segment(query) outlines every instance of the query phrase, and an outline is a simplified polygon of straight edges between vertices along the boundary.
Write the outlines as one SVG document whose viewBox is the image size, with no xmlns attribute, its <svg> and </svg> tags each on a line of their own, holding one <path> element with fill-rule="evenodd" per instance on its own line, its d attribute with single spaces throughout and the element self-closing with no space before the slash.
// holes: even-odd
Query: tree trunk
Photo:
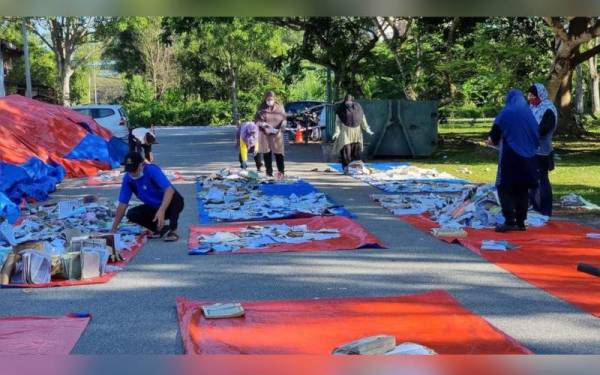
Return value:
<svg viewBox="0 0 600 375">
<path fill-rule="evenodd" d="M 72 68 L 68 64 L 64 64 L 61 69 L 59 75 L 60 82 L 61 88 L 61 94 L 60 101 L 62 105 L 67 106 L 71 105 L 70 96 L 70 80 L 74 72 Z"/>
<path fill-rule="evenodd" d="M 600 77 L 597 70 L 597 56 L 593 56 L 593 57 L 589 59 L 590 83 L 591 109 L 594 116 L 600 115 Z"/>
<path fill-rule="evenodd" d="M 0 97 L 4 97 L 6 94 L 5 90 L 4 75 L 4 61 L 2 51 L 0 47 Z"/>
<path fill-rule="evenodd" d="M 577 78 L 576 85 L 576 112 L 581 116 L 584 112 L 584 100 L 583 83 L 584 85 L 583 78 L 583 69 L 582 64 L 579 64 L 576 69 Z"/>
<path fill-rule="evenodd" d="M 240 119 L 238 104 L 237 92 L 238 88 L 237 75 L 235 69 L 231 69 L 231 89 L 232 111 L 232 118 L 234 122 L 234 123 L 238 120 Z"/>
<path fill-rule="evenodd" d="M 27 22 L 24 16 L 21 21 L 21 27 L 22 39 L 24 58 L 24 63 L 26 83 L 26 91 L 25 93 L 27 98 L 32 98 L 32 93 L 31 74 L 29 54 L 28 41 Z"/>
<path fill-rule="evenodd" d="M 446 55 L 447 61 L 452 61 L 453 59 L 452 47 L 454 43 L 455 39 L 456 30 L 460 21 L 460 17 L 454 17 L 450 26 L 446 47 L 447 48 Z M 449 70 L 444 73 L 448 92 L 451 100 L 455 99 L 457 92 L 456 86 L 454 85 L 452 73 Z"/>
<path fill-rule="evenodd" d="M 572 84 L 573 72 L 571 71 L 561 80 L 561 84 L 559 88 L 557 104 L 558 104 L 559 118 L 557 132 L 557 134 L 561 135 L 576 136 L 584 134 L 585 130 L 580 123 L 578 123 L 574 115 L 572 104 Z"/>
</svg>

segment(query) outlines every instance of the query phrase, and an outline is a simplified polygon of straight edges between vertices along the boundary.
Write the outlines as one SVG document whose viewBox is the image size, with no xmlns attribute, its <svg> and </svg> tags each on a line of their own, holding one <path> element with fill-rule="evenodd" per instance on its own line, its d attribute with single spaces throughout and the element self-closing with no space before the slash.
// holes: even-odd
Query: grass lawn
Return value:
<svg viewBox="0 0 600 375">
<path fill-rule="evenodd" d="M 495 180 L 497 165 L 497 152 L 493 149 L 486 147 L 480 143 L 487 138 L 488 126 L 465 127 L 455 126 L 451 128 L 440 127 L 440 144 L 436 153 L 430 158 L 410 161 L 416 166 L 434 168 L 474 182 L 491 183 Z M 572 141 L 555 140 L 556 152 L 560 158 L 556 163 L 556 169 L 551 173 L 550 178 L 553 185 L 555 199 L 572 192 L 578 194 L 600 205 L 600 131 L 596 130 L 584 139 Z M 465 168 L 472 173 L 464 173 L 460 171 Z"/>
</svg>

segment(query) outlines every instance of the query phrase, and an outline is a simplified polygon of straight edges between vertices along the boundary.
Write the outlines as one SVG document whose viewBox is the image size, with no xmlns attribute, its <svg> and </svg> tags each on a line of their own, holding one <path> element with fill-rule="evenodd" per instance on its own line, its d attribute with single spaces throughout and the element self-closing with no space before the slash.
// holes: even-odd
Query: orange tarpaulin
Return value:
<svg viewBox="0 0 600 375">
<path fill-rule="evenodd" d="M 191 301 L 182 297 L 177 298 L 178 318 L 185 351 L 189 354 L 304 354 L 327 355 L 337 346 L 363 337 L 384 334 L 395 336 L 398 344 L 404 342 L 415 342 L 426 346 L 441 354 L 530 354 L 529 350 L 461 305 L 446 291 L 433 291 L 421 294 L 395 297 L 322 299 L 242 302 L 247 315 L 241 318 L 223 319 L 204 319 L 200 307 L 212 302 Z"/>
<path fill-rule="evenodd" d="M 594 315 L 600 318 L 600 278 L 577 271 L 577 264 L 581 262 L 600 266 L 600 240 L 587 239 L 585 234 L 598 231 L 593 228 L 567 221 L 552 220 L 543 227 L 529 227 L 526 232 L 497 233 L 492 229 L 477 230 L 465 227 L 468 237 L 443 239 L 449 242 L 456 241 L 491 262 L 514 274 L 525 281 Z M 482 240 L 505 240 L 519 247 L 505 252 L 480 250 Z M 401 219 L 427 231 L 438 226 L 436 223 L 424 217 L 406 216 Z"/>
<path fill-rule="evenodd" d="M 21 316 L 19 317 L 12 317 L 0 318 L 0 355 L 64 355 L 69 354 L 77 342 L 90 321 L 89 317 L 80 318 L 63 316 L 55 317 L 31 316 Z"/>
<path fill-rule="evenodd" d="M 14 284 L 2 285 L 2 288 L 37 288 L 60 287 L 66 286 L 89 285 L 107 283 L 119 272 L 108 272 L 98 277 L 79 280 L 55 280 L 48 283 L 40 284 Z M 131 249 L 122 251 L 121 254 L 124 260 L 118 263 L 110 264 L 119 267 L 125 267 L 137 254 L 141 249 L 145 243 L 147 238 L 146 233 L 138 238 L 138 241 Z"/>
<path fill-rule="evenodd" d="M 12 164 L 19 165 L 24 163 L 33 157 L 37 157 L 45 163 L 52 161 L 63 165 L 67 171 L 67 175 L 71 177 L 96 174 L 97 169 L 111 169 L 108 164 L 97 162 L 65 159 L 64 157 L 70 153 L 88 133 L 78 122 L 85 122 L 93 132 L 105 140 L 110 141 L 112 136 L 110 132 L 96 123 L 92 118 L 65 107 L 41 102 L 17 95 L 0 98 L 0 160 Z"/>
<path fill-rule="evenodd" d="M 264 221 L 259 222 L 212 225 L 191 226 L 188 241 L 188 248 L 191 254 L 199 245 L 198 236 L 212 234 L 216 232 L 239 232 L 244 228 L 251 226 L 263 226 L 281 224 L 286 224 L 290 226 L 301 225 L 307 225 L 309 229 L 315 230 L 324 229 L 338 229 L 340 234 L 338 238 L 295 244 L 275 244 L 260 248 L 254 249 L 245 248 L 227 253 L 216 253 L 220 254 L 245 253 L 285 252 L 294 251 L 320 251 L 349 250 L 369 247 L 378 248 L 386 248 L 378 239 L 359 224 L 349 218 L 341 216 L 315 216 L 308 218 L 288 219 Z"/>
</svg>

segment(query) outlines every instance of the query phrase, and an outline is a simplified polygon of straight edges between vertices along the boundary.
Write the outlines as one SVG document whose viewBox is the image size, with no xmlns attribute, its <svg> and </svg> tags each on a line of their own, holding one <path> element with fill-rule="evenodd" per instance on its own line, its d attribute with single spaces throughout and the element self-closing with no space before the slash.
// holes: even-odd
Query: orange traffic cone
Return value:
<svg viewBox="0 0 600 375">
<path fill-rule="evenodd" d="M 302 143 L 303 141 L 302 131 L 299 129 L 297 129 L 295 134 L 295 138 L 294 142 L 297 143 Z"/>
</svg>

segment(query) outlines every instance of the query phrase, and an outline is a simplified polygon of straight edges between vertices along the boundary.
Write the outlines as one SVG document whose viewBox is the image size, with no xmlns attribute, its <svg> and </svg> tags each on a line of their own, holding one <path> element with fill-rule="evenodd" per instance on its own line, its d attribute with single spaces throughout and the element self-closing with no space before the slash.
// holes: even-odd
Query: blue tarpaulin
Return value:
<svg viewBox="0 0 600 375">
<path fill-rule="evenodd" d="M 259 188 L 264 195 L 271 196 L 283 196 L 288 197 L 294 194 L 298 196 L 319 192 L 314 186 L 307 182 L 300 179 L 298 182 L 292 183 L 264 183 L 259 185 Z M 198 206 L 199 220 L 200 224 L 213 224 L 217 222 L 209 217 L 208 212 L 204 207 L 204 203 L 200 197 L 197 198 Z M 340 205 L 328 196 L 327 199 L 338 207 L 331 209 L 338 215 L 352 218 L 356 216 Z M 202 183 L 198 182 L 196 186 L 199 193 L 202 189 Z M 260 220 L 265 220 L 269 218 L 263 218 Z"/>
<path fill-rule="evenodd" d="M 411 165 L 407 162 L 375 162 L 373 163 L 364 163 L 369 168 L 370 168 L 382 171 L 390 170 L 396 168 Z M 328 166 L 338 172 L 343 174 L 343 169 L 341 163 L 329 163 Z"/>
<path fill-rule="evenodd" d="M 31 158 L 30 160 L 19 166 L 0 162 L 0 193 L 2 193 L 2 199 L 0 199 L 0 215 L 8 217 L 11 222 L 14 220 L 15 209 L 18 217 L 18 205 L 23 198 L 32 198 L 38 201 L 43 201 L 47 199 L 49 194 L 55 191 L 56 185 L 64 179 L 65 175 L 65 168 L 59 165 L 49 165 L 36 158 Z M 11 207 L 7 200 L 12 203 L 15 207 Z"/>
<path fill-rule="evenodd" d="M 107 164 L 114 168 L 116 168 L 120 166 L 127 151 L 127 144 L 119 139 L 113 137 L 110 142 L 106 142 L 102 137 L 93 134 L 89 134 L 81 140 L 81 142 L 64 158 L 78 160 L 96 160 Z"/>
</svg>

